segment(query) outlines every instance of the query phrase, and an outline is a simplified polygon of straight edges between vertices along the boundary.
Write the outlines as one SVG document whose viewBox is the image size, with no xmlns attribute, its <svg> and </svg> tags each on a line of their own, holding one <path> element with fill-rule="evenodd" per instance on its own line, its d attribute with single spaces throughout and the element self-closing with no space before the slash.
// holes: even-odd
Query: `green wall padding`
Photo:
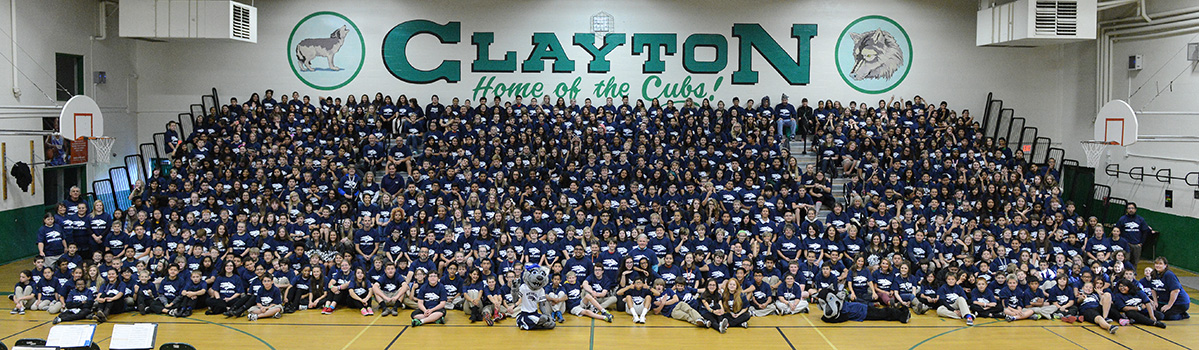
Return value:
<svg viewBox="0 0 1199 350">
<path fill-rule="evenodd" d="M 37 230 L 42 224 L 41 219 L 45 211 L 42 206 L 31 206 L 29 207 L 4 211 L 0 211 L 0 264 L 26 258 L 37 254 Z"/>
</svg>

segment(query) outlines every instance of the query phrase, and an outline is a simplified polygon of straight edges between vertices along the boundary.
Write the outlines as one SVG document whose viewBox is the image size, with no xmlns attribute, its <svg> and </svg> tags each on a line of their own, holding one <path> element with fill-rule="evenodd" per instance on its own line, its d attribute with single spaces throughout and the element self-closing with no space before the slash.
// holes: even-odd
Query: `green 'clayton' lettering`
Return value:
<svg viewBox="0 0 1199 350">
<path fill-rule="evenodd" d="M 727 57 L 728 45 L 727 40 L 723 35 L 715 34 L 693 34 L 688 37 L 683 46 L 683 66 L 686 71 L 693 73 L 718 73 L 724 69 L 727 65 Z M 699 46 L 716 48 L 715 60 L 710 62 L 700 62 L 695 59 L 695 49 Z"/>
<path fill-rule="evenodd" d="M 732 26 L 732 36 L 739 38 L 737 70 L 732 73 L 732 84 L 753 84 L 759 82 L 759 73 L 752 68 L 752 55 L 755 50 L 792 86 L 810 83 L 810 68 L 811 40 L 817 33 L 817 24 L 792 24 L 791 37 L 797 40 L 797 50 L 794 60 L 760 24 L 737 23 Z M 422 34 L 434 35 L 443 44 L 457 44 L 461 39 L 461 22 L 441 24 L 426 20 L 411 20 L 396 25 L 384 36 L 382 52 L 384 66 L 397 78 L 410 83 L 427 84 L 442 80 L 451 83 L 460 82 L 462 73 L 461 60 L 444 60 L 434 69 L 422 70 L 412 65 L 406 52 L 407 46 L 413 37 Z M 690 73 L 718 74 L 728 68 L 730 54 L 727 35 L 702 33 L 689 35 L 682 45 L 682 67 Z M 575 63 L 564 49 L 555 33 L 532 33 L 531 40 L 533 48 L 520 65 L 520 72 L 545 72 L 545 60 L 552 60 L 552 73 L 570 73 L 575 71 Z M 642 70 L 646 75 L 666 72 L 666 63 L 663 56 L 672 56 L 680 51 L 677 33 L 633 33 L 630 46 L 632 55 L 647 53 Z M 611 71 L 611 62 L 608 56 L 618 47 L 629 43 L 628 34 L 612 33 L 604 35 L 602 45 L 598 45 L 593 33 L 574 33 L 572 44 L 580 47 L 592 57 L 587 66 L 589 73 L 607 73 Z M 471 65 L 471 72 L 517 73 L 516 51 L 504 51 L 501 60 L 490 57 L 490 50 L 495 41 L 495 32 L 474 32 L 470 42 L 475 46 L 476 56 Z M 715 58 L 710 61 L 697 60 L 696 50 L 701 47 L 715 49 Z M 669 87 L 657 77 L 643 81 L 654 88 Z M 679 83 L 680 89 L 685 92 L 689 82 Z M 703 89 L 695 89 L 695 95 L 705 95 Z M 497 84 L 490 89 L 508 91 Z M 480 82 L 485 89 L 490 84 L 490 80 Z M 577 86 L 571 86 L 568 90 L 577 90 Z M 668 90 L 664 96 L 673 94 Z"/>
<path fill-rule="evenodd" d="M 665 63 L 662 59 L 658 47 L 664 47 L 665 55 L 674 55 L 677 50 L 677 34 L 656 34 L 638 33 L 633 35 L 633 39 L 632 54 L 637 55 L 641 54 L 646 47 L 649 54 L 643 66 L 643 73 L 661 73 L 665 71 Z"/>
<path fill-rule="evenodd" d="M 758 82 L 758 72 L 752 69 L 752 55 L 751 50 L 756 49 L 767 61 L 790 85 L 801 85 L 810 83 L 810 39 L 817 35 L 817 24 L 793 24 L 791 36 L 798 39 L 797 60 L 793 61 L 775 40 L 758 24 L 740 24 L 733 25 L 733 36 L 740 38 L 739 51 L 739 61 L 738 70 L 733 73 L 732 84 L 752 84 Z"/>
<path fill-rule="evenodd" d="M 532 42 L 535 47 L 528 58 L 522 64 L 520 69 L 524 72 L 539 72 L 545 69 L 543 59 L 550 59 L 554 60 L 552 67 L 553 72 L 558 73 L 566 73 L 573 72 L 574 68 L 574 61 L 569 59 L 559 41 L 557 37 L 554 33 L 533 33 Z"/>
<path fill-rule="evenodd" d="M 421 34 L 430 34 L 436 37 L 444 44 L 455 44 L 460 41 L 461 31 L 461 22 L 450 22 L 444 25 L 425 20 L 412 20 L 400 24 L 394 27 L 388 32 L 383 41 L 382 55 L 385 66 L 394 76 L 404 81 L 412 83 L 431 83 L 443 78 L 448 82 L 455 83 L 459 81 L 461 76 L 461 61 L 453 60 L 444 61 L 432 70 L 420 70 L 412 66 L 406 54 L 407 43 L 415 36 Z"/>
<path fill-rule="evenodd" d="M 494 41 L 494 32 L 476 32 L 472 34 L 472 44 L 476 46 L 477 50 L 476 58 L 472 63 L 471 68 L 473 72 L 515 72 L 516 68 L 516 55 L 515 51 L 507 51 L 504 55 L 504 59 L 500 60 L 491 60 L 489 57 L 489 47 Z"/>
<path fill-rule="evenodd" d="M 605 57 L 617 47 L 623 45 L 626 39 L 624 34 L 610 33 L 604 36 L 603 46 L 597 49 L 594 42 L 595 38 L 593 34 L 585 33 L 576 33 L 573 37 L 573 44 L 581 47 L 587 51 L 593 58 L 588 64 L 588 73 L 607 73 L 610 69 L 610 61 Z"/>
</svg>

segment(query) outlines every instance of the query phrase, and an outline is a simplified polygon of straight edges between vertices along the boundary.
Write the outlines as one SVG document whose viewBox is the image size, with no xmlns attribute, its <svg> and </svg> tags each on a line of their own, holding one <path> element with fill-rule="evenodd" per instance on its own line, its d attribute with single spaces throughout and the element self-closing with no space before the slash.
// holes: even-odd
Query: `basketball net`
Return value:
<svg viewBox="0 0 1199 350">
<path fill-rule="evenodd" d="M 1080 142 L 1083 149 L 1086 154 L 1087 158 L 1086 166 L 1092 168 L 1098 166 L 1099 162 L 1108 146 L 1119 144 L 1114 141 L 1085 140 Z"/>
<path fill-rule="evenodd" d="M 115 138 L 111 137 L 86 137 L 88 145 L 88 162 L 93 165 L 102 164 L 109 164 L 113 157 L 112 152 L 112 148 L 115 142 Z"/>
</svg>

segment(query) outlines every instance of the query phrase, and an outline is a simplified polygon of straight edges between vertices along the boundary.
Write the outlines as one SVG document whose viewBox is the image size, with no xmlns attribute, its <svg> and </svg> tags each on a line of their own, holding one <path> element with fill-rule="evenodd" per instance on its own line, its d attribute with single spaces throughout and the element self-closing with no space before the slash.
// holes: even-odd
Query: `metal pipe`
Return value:
<svg viewBox="0 0 1199 350">
<path fill-rule="evenodd" d="M 17 37 L 17 27 L 16 22 L 17 18 L 16 11 L 16 4 L 17 0 L 10 0 L 10 41 L 12 60 L 11 64 L 12 72 L 12 92 L 15 98 L 19 99 L 21 92 L 19 87 L 17 62 L 18 60 L 16 39 Z"/>
<path fill-rule="evenodd" d="M 1113 1 L 1101 2 L 1097 4 L 1098 11 L 1102 11 L 1130 4 L 1136 3 L 1140 0 L 1117 0 Z"/>
<path fill-rule="evenodd" d="M 6 105 L 4 106 L 0 106 L 0 109 L 50 109 L 61 110 L 62 106 L 10 106 Z"/>
<path fill-rule="evenodd" d="M 1184 13 L 1177 15 L 1166 17 L 1160 17 L 1152 21 L 1154 22 L 1142 23 L 1138 22 L 1116 25 L 1104 28 L 1108 30 L 1117 30 L 1151 26 L 1161 24 L 1172 23 L 1195 18 L 1199 13 L 1199 8 L 1190 12 Z"/>
<path fill-rule="evenodd" d="M 1133 157 L 1155 159 L 1171 161 L 1186 162 L 1199 163 L 1199 160 L 1195 159 L 1186 159 L 1182 158 L 1161 156 L 1151 155 L 1146 155 L 1129 152 L 1125 154 L 1129 157 Z"/>
<path fill-rule="evenodd" d="M 1176 116 L 1193 115 L 1199 115 L 1199 111 L 1176 112 L 1174 111 L 1138 111 L 1134 113 L 1138 116 L 1143 115 L 1160 115 L 1173 116 L 1178 115 Z"/>
</svg>

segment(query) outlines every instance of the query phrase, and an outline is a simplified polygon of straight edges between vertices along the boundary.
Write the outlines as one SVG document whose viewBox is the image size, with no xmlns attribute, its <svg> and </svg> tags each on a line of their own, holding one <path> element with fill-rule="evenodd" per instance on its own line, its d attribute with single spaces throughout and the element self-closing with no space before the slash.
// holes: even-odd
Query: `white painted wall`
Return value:
<svg viewBox="0 0 1199 350">
<path fill-rule="evenodd" d="M 136 88 L 133 65 L 135 50 L 131 40 L 116 37 L 117 13 L 109 17 L 108 38 L 103 41 L 94 41 L 90 38 L 98 33 L 98 9 L 96 1 L 68 0 L 16 0 L 17 48 L 15 55 L 10 49 L 10 2 L 0 2 L 0 52 L 5 57 L 0 63 L 0 106 L 54 106 L 63 104 L 55 100 L 55 53 L 66 53 L 84 56 L 85 73 L 85 94 L 95 99 L 101 107 L 108 125 L 106 135 L 118 138 L 113 152 L 123 155 L 134 152 L 138 125 L 132 111 L 136 109 L 134 92 Z M 35 168 L 36 194 L 21 193 L 11 177 L 3 178 L 9 185 L 9 199 L 0 201 L 0 211 L 43 204 L 41 176 L 41 166 Z M 34 152 L 40 162 L 44 156 L 41 137 L 13 137 L 0 137 L 8 147 L 9 168 L 17 160 L 29 163 L 29 140 L 34 140 Z M 37 118 L 14 119 L 14 115 L 28 115 L 28 110 L 19 112 L 0 109 L 0 128 L 41 130 L 41 121 Z M 11 92 L 11 83 L 14 72 L 8 61 L 15 57 L 18 67 L 18 82 L 22 95 L 17 99 Z M 108 72 L 108 83 L 103 85 L 91 85 L 92 70 Z"/>
<path fill-rule="evenodd" d="M 139 139 L 144 141 L 211 88 L 217 87 L 225 104 L 231 96 L 243 101 L 252 93 L 270 88 L 287 94 L 294 90 L 310 96 L 384 93 L 395 96 L 405 93 L 426 102 L 429 95 L 467 96 L 481 75 L 468 72 L 476 53 L 469 36 L 474 32 L 496 32 L 492 58 L 512 49 L 522 61 L 531 51 L 530 38 L 533 32 L 555 32 L 577 67 L 574 74 L 497 74 L 500 80 L 560 82 L 583 76 L 586 82 L 611 75 L 584 73 L 590 56 L 581 48 L 569 44 L 574 32 L 588 32 L 589 17 L 603 10 L 613 15 L 617 33 L 679 33 L 679 45 L 690 33 L 717 33 L 727 35 L 730 48 L 729 67 L 723 73 L 725 84 L 717 93 L 717 99 L 773 97 L 776 102 L 780 93 L 791 94 L 794 104 L 801 97 L 876 103 L 893 95 L 907 99 L 918 93 L 932 102 L 949 101 L 953 109 L 969 108 L 980 118 L 987 92 L 994 91 L 1033 125 L 1043 127 L 1042 135 L 1058 141 L 1073 128 L 1052 127 L 1081 121 L 1094 112 L 1094 44 L 1088 43 L 1042 48 L 979 48 L 974 45 L 976 1 L 884 0 L 841 1 L 823 0 L 785 1 L 679 1 L 493 1 L 473 0 L 452 2 L 396 1 L 341 3 L 310 0 L 256 0 L 259 11 L 259 43 L 253 44 L 225 41 L 175 41 L 164 43 L 137 42 L 138 101 Z M 914 63 L 906 80 L 893 91 L 880 95 L 867 95 L 853 90 L 837 74 L 832 50 L 840 33 L 853 19 L 874 14 L 890 17 L 904 27 L 914 43 Z M 285 44 L 292 29 L 302 17 L 323 10 L 340 12 L 356 23 L 365 38 L 366 58 L 362 74 L 344 88 L 324 93 L 307 87 L 293 75 L 287 60 L 292 51 Z M 732 23 L 760 23 L 793 56 L 796 42 L 788 34 L 793 23 L 817 23 L 818 34 L 812 41 L 812 77 L 809 86 L 789 86 L 755 53 L 754 67 L 760 74 L 760 83 L 754 86 L 732 86 L 728 84 L 737 63 L 737 39 L 730 36 Z M 455 45 L 440 45 L 430 36 L 419 36 L 410 45 L 409 55 L 417 67 L 429 69 L 444 59 L 460 59 L 467 70 L 458 84 L 413 85 L 398 80 L 386 71 L 380 53 L 383 38 L 394 25 L 410 19 L 427 19 L 438 23 L 461 21 L 462 41 Z M 630 55 L 630 42 L 611 54 L 614 75 L 634 83 L 640 82 L 643 55 Z M 664 81 L 677 81 L 686 75 L 679 55 L 668 59 Z"/>
<path fill-rule="evenodd" d="M 1112 82 L 1112 98 L 1126 100 L 1136 111 L 1166 111 L 1199 113 L 1194 97 L 1199 96 L 1199 71 L 1194 63 L 1186 61 L 1185 45 L 1190 42 L 1199 42 L 1199 27 L 1188 33 L 1163 37 L 1155 37 L 1118 41 L 1113 47 Z M 1117 178 L 1108 176 L 1101 169 L 1097 172 L 1096 183 L 1113 187 L 1112 196 L 1124 198 L 1152 210 L 1192 217 L 1199 216 L 1199 200 L 1194 199 L 1194 191 L 1198 189 L 1176 180 L 1168 184 L 1154 180 L 1152 174 L 1158 169 L 1171 169 L 1174 177 L 1182 177 L 1188 172 L 1199 171 L 1199 154 L 1194 152 L 1199 140 L 1187 142 L 1140 142 L 1125 148 L 1114 148 L 1107 163 L 1119 164 L 1121 171 L 1140 166 L 1149 174 L 1143 181 L 1132 180 L 1125 174 Z M 1185 135 L 1199 137 L 1199 115 L 1140 115 L 1140 135 Z M 1145 60 L 1141 71 L 1128 71 L 1127 56 L 1141 54 Z M 1173 208 L 1164 208 L 1165 193 L 1167 189 L 1174 191 Z M 1199 181 L 1199 177 L 1192 176 L 1192 181 Z M 1179 160 L 1164 159 L 1159 157 L 1175 158 Z"/>
</svg>

